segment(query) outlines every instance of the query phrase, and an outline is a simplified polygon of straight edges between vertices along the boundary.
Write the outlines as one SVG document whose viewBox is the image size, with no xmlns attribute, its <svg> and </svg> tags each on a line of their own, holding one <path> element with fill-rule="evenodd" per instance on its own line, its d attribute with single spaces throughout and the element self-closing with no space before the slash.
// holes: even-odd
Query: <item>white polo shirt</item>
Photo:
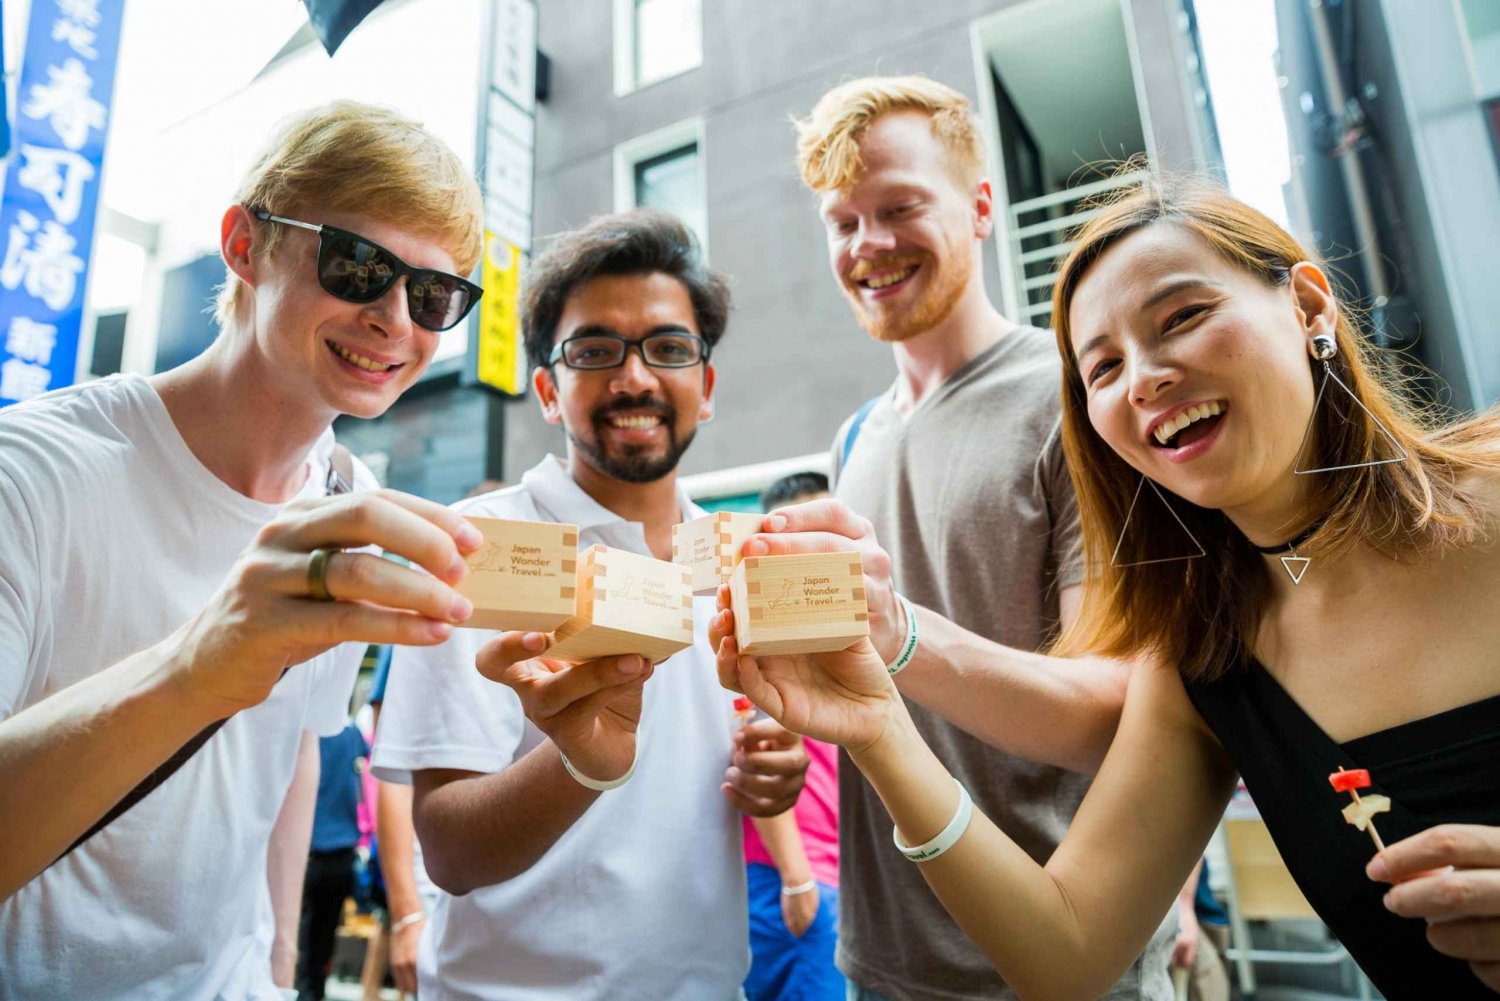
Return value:
<svg viewBox="0 0 1500 1001">
<path fill-rule="evenodd" d="M 628 784 L 603 794 L 533 867 L 511 880 L 457 897 L 442 893 L 424 931 L 418 959 L 422 1001 L 517 1001 L 603 999 L 614 1001 L 710 1001 L 737 998 L 749 963 L 745 878 L 740 817 L 720 791 L 732 749 L 732 695 L 719 686 L 705 630 L 715 610 L 712 596 L 694 599 L 695 644 L 661 664 L 646 684 L 636 770 Z M 504 769 L 546 738 L 526 720 L 513 690 L 481 677 L 473 665 L 477 651 L 495 632 L 461 628 L 441 647 L 396 649 L 373 760 L 376 775 L 388 781 L 410 782 L 413 771 L 440 768 L 492 773 Z M 550 456 L 524 475 L 521 484 L 457 504 L 454 509 L 474 516 L 576 523 L 582 548 L 596 543 L 649 555 L 642 524 L 626 521 L 598 504 L 575 483 L 560 460 Z M 684 494 L 680 501 L 685 519 L 703 514 Z"/>
</svg>

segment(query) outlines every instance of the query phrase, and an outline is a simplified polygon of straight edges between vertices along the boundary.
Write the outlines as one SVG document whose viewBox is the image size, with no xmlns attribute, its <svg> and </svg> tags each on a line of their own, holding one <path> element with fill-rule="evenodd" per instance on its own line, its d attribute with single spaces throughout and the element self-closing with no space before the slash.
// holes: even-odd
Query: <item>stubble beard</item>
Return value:
<svg viewBox="0 0 1500 1001">
<path fill-rule="evenodd" d="M 695 436 L 696 430 L 690 431 L 680 442 L 677 437 L 675 408 L 657 401 L 625 400 L 595 410 L 590 420 L 592 434 L 588 439 L 568 428 L 568 438 L 589 465 L 602 474 L 624 482 L 640 484 L 655 482 L 673 472 Z M 619 409 L 654 409 L 662 418 L 667 437 L 666 447 L 663 453 L 653 456 L 649 451 L 650 446 L 627 446 L 618 454 L 613 453 L 603 444 L 603 431 L 610 413 Z"/>
<path fill-rule="evenodd" d="M 972 245 L 960 243 L 941 270 L 937 270 L 934 256 L 926 253 L 921 262 L 922 268 L 938 272 L 935 283 L 925 291 L 917 302 L 907 311 L 883 317 L 867 309 L 858 295 L 846 286 L 844 290 L 852 305 L 857 321 L 873 338 L 884 343 L 900 343 L 922 334 L 947 320 L 965 293 L 972 268 L 973 252 Z"/>
</svg>

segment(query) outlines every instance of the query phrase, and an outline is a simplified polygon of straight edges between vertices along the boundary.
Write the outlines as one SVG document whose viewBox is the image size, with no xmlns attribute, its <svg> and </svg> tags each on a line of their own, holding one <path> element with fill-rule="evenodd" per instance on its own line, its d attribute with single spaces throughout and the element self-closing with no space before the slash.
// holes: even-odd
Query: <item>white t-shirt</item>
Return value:
<svg viewBox="0 0 1500 1001">
<path fill-rule="evenodd" d="M 281 1000 L 270 976 L 265 920 L 270 911 L 266 867 L 269 836 L 289 785 L 303 729 L 329 735 L 341 729 L 361 650 L 349 644 L 290 670 L 264 704 L 236 715 L 175 775 L 122 816 L 0 905 L 0 999 Z M 254 534 L 280 510 L 238 494 L 201 465 L 186 446 L 155 390 L 140 376 L 120 376 L 56 392 L 0 411 L 0 690 L 1 720 L 159 641 L 202 609 Z M 334 437 L 328 432 L 311 453 L 303 498 L 323 495 Z M 356 465 L 357 488 L 375 485 L 367 469 Z"/>
<path fill-rule="evenodd" d="M 748 966 L 747 904 L 739 816 L 720 791 L 732 749 L 732 696 L 720 687 L 705 635 L 714 600 L 695 600 L 695 644 L 659 665 L 644 689 L 643 728 L 635 773 L 627 784 L 600 797 L 536 864 L 516 878 L 457 897 L 442 892 L 423 933 L 418 966 L 422 1001 L 585 1001 L 725 1001 L 737 997 Z M 475 653 L 495 632 L 461 628 L 441 647 L 396 650 L 372 764 L 378 777 L 410 782 L 410 772 L 443 767 L 489 773 L 501 771 L 545 739 L 525 718 L 513 690 L 482 678 L 474 668 Z M 468 515 L 579 524 L 581 546 L 598 543 L 649 554 L 641 524 L 625 521 L 589 498 L 551 456 L 525 475 L 521 484 L 455 506 Z M 684 517 L 702 513 L 683 497 Z"/>
</svg>

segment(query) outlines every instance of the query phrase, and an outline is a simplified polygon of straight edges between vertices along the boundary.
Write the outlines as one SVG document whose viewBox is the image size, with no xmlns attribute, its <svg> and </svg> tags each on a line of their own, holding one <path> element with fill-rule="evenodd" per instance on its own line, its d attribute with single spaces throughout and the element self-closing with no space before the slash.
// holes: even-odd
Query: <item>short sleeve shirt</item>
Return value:
<svg viewBox="0 0 1500 1001">
<path fill-rule="evenodd" d="M 1060 365 L 1051 333 L 1022 326 L 1007 334 L 952 375 L 908 416 L 898 414 L 887 391 L 869 412 L 837 480 L 835 496 L 872 521 L 877 537 L 892 557 L 895 586 L 909 599 L 992 641 L 1022 650 L 1042 650 L 1056 632 L 1060 591 L 1082 580 L 1077 511 L 1060 441 Z M 840 966 L 856 983 L 897 1000 L 1014 998 L 990 964 L 953 922 L 914 866 L 891 849 L 892 820 L 859 770 L 844 761 L 840 770 L 841 874 Z M 1037 862 L 1044 863 L 1057 847 L 1090 782 L 1086 776 L 998 751 L 909 700 L 907 704 L 922 736 L 986 814 Z M 1147 982 L 1135 968 L 1107 998 L 1171 998 L 1163 945 L 1170 947 L 1170 936 L 1160 933 L 1146 959 Z"/>
<path fill-rule="evenodd" d="M 43 997 L 83 1000 L 126 997 L 158 1001 L 219 996 L 276 1000 L 263 921 L 270 910 L 266 870 L 268 839 L 291 780 L 303 729 L 325 736 L 341 730 L 362 648 L 349 643 L 291 669 L 264 703 L 235 715 L 170 780 L 0 905 L 0 1000 Z M 63 390 L 0 411 L 0 631 L 0 720 L 157 643 L 202 610 L 257 532 L 281 510 L 234 492 L 196 459 L 147 379 L 126 374 Z M 331 430 L 313 448 L 301 497 L 322 496 L 334 443 Z M 367 469 L 356 463 L 356 488 L 376 486 Z"/>
<path fill-rule="evenodd" d="M 646 685 L 635 772 L 627 784 L 602 794 L 532 868 L 502 883 L 455 896 L 440 892 L 419 948 L 419 988 L 424 999 L 705 1001 L 736 998 L 749 964 L 746 889 L 739 816 L 720 791 L 732 749 L 733 696 L 720 687 L 705 631 L 715 611 L 712 596 L 694 599 L 694 645 L 659 664 Z M 497 634 L 490 630 L 460 629 L 439 647 L 398 649 L 393 658 L 374 756 L 376 775 L 388 781 L 410 781 L 411 773 L 429 768 L 497 773 L 523 757 L 546 738 L 523 715 L 519 700 L 509 688 L 482 678 L 474 668 L 476 651 Z M 604 509 L 580 489 L 557 458 L 549 456 L 525 475 L 519 485 L 459 503 L 455 508 L 467 515 L 578 524 L 582 548 L 599 543 L 649 556 L 642 526 Z M 702 514 L 682 496 L 683 517 Z"/>
</svg>

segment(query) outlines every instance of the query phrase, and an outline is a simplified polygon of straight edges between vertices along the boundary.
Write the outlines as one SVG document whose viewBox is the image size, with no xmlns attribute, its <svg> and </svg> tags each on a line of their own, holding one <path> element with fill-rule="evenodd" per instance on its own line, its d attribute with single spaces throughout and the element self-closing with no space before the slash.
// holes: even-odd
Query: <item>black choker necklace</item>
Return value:
<svg viewBox="0 0 1500 1001">
<path fill-rule="evenodd" d="M 1316 520 L 1301 533 L 1287 542 L 1267 547 L 1258 546 L 1251 542 L 1252 547 L 1262 554 L 1270 556 L 1278 556 L 1283 566 L 1294 585 L 1299 584 L 1310 564 L 1310 558 L 1299 556 L 1297 551 L 1324 525 L 1326 514 Z"/>
</svg>

